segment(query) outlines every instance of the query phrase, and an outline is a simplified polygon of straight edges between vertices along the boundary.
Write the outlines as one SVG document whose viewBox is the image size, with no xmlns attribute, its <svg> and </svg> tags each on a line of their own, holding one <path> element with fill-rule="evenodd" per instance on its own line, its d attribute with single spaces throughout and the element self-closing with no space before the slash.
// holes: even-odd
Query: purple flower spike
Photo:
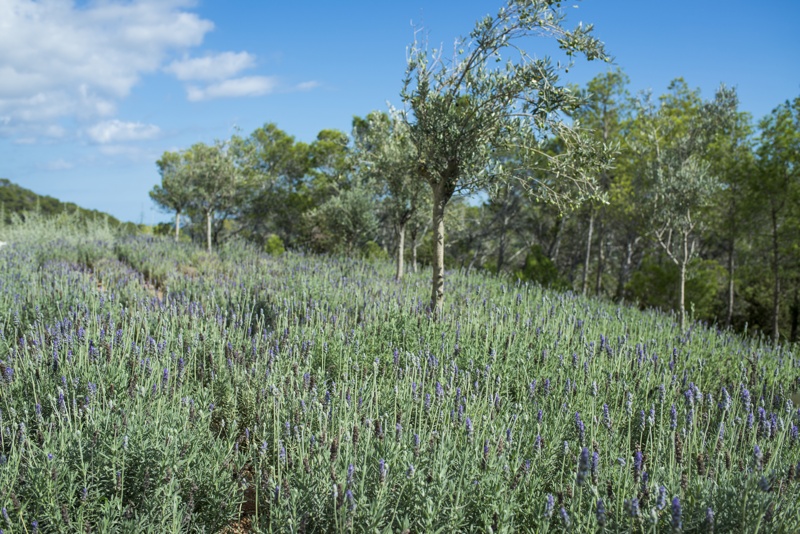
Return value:
<svg viewBox="0 0 800 534">
<path fill-rule="evenodd" d="M 639 516 L 639 500 L 635 497 L 631 499 L 630 504 L 630 511 L 631 517 L 635 518 Z"/>
<path fill-rule="evenodd" d="M 671 517 L 671 523 L 674 530 L 678 531 L 682 530 L 682 512 L 680 500 L 676 495 L 672 500 Z"/>
<path fill-rule="evenodd" d="M 552 494 L 548 494 L 546 498 L 544 517 L 550 519 L 548 518 L 552 517 L 555 501 L 555 500 Z"/>
<path fill-rule="evenodd" d="M 741 393 L 741 400 L 744 406 L 745 410 L 745 411 L 749 412 L 751 407 L 751 399 L 749 391 L 745 388 L 742 388 Z"/>
<path fill-rule="evenodd" d="M 575 421 L 576 431 L 578 435 L 579 441 L 581 444 L 585 442 L 585 426 L 580 416 L 579 412 L 575 412 Z"/>
<path fill-rule="evenodd" d="M 666 506 L 666 489 L 663 485 L 659 487 L 658 494 L 656 502 L 656 507 L 659 511 L 664 509 Z"/>
<path fill-rule="evenodd" d="M 637 450 L 634 454 L 633 466 L 634 480 L 638 480 L 641 474 L 643 463 L 643 454 Z"/>
<path fill-rule="evenodd" d="M 385 482 L 387 474 L 388 469 L 386 465 L 386 463 L 384 459 L 380 459 L 379 462 L 379 470 L 380 480 L 382 483 Z"/>
<path fill-rule="evenodd" d="M 607 404 L 603 404 L 602 411 L 603 421 L 606 428 L 610 430 L 612 426 L 612 422 L 610 417 L 609 408 Z"/>
<path fill-rule="evenodd" d="M 606 524 L 607 519 L 606 516 L 606 510 L 602 499 L 598 499 L 596 507 L 596 516 L 598 524 L 602 529 Z"/>
<path fill-rule="evenodd" d="M 583 485 L 586 479 L 589 474 L 590 468 L 590 460 L 588 448 L 583 447 L 579 456 L 578 469 L 577 477 L 576 481 L 578 485 Z"/>
<path fill-rule="evenodd" d="M 754 449 L 754 458 L 756 465 L 756 467 L 759 471 L 762 468 L 763 454 L 759 446 L 755 444 Z"/>
<path fill-rule="evenodd" d="M 560 513 L 561 517 L 565 527 L 567 528 L 571 525 L 571 521 L 569 516 L 565 508 L 561 506 Z"/>
</svg>

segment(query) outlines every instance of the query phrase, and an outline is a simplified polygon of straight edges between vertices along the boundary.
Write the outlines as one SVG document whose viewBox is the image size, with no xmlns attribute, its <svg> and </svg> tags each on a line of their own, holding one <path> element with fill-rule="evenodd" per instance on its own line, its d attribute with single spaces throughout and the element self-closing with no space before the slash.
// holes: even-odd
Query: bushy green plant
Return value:
<svg viewBox="0 0 800 534">
<path fill-rule="evenodd" d="M 566 289 L 567 283 L 560 277 L 557 267 L 550 258 L 546 256 L 540 245 L 534 245 L 526 256 L 524 266 L 516 272 L 516 276 L 521 280 L 534 282 L 544 287 L 548 287 L 558 289 Z"/>
<path fill-rule="evenodd" d="M 373 241 L 368 241 L 362 248 L 362 255 L 365 260 L 369 262 L 382 261 L 387 261 L 389 257 L 388 253 L 379 245 Z"/>
<path fill-rule="evenodd" d="M 285 248 L 283 242 L 279 236 L 275 234 L 271 234 L 267 239 L 264 245 L 264 251 L 268 254 L 272 256 L 279 256 L 285 252 Z"/>
<path fill-rule="evenodd" d="M 641 268 L 634 273 L 626 289 L 631 298 L 644 307 L 653 307 L 665 310 L 675 309 L 677 302 L 677 291 L 679 275 L 678 267 L 673 262 L 659 261 L 655 258 L 649 257 L 644 260 Z M 689 264 L 686 285 L 686 305 L 692 310 L 696 319 L 709 319 L 713 317 L 727 276 L 725 269 L 717 261 L 696 259 Z"/>
</svg>

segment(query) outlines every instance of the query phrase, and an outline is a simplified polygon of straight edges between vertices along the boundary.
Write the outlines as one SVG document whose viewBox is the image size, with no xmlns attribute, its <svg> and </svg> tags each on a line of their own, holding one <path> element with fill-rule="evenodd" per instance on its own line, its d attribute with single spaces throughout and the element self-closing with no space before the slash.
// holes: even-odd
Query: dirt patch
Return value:
<svg viewBox="0 0 800 534">
<path fill-rule="evenodd" d="M 238 521 L 230 524 L 221 530 L 218 534 L 245 534 L 253 532 L 251 519 L 248 516 Z"/>
<path fill-rule="evenodd" d="M 96 284 L 99 292 L 104 293 L 106 290 L 102 282 L 101 278 L 97 276 L 98 271 L 105 270 L 114 272 L 115 268 L 123 268 L 142 275 L 143 282 L 142 286 L 148 294 L 161 300 L 164 300 L 164 289 L 151 282 L 141 273 L 125 262 L 115 259 L 104 258 L 98 261 L 89 272 L 89 275 Z"/>
</svg>

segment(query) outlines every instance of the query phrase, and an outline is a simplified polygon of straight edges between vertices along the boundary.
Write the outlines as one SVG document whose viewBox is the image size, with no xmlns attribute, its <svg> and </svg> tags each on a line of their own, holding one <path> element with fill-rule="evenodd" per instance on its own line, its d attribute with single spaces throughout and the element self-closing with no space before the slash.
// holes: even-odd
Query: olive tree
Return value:
<svg viewBox="0 0 800 534">
<path fill-rule="evenodd" d="M 592 36 L 592 26 L 579 25 L 571 30 L 565 29 L 566 17 L 560 2 L 549 0 L 512 0 L 495 15 L 480 19 L 467 38 L 457 40 L 454 54 L 446 60 L 440 50 L 431 50 L 423 43 L 415 41 L 409 49 L 402 94 L 414 152 L 417 179 L 427 182 L 431 189 L 434 244 L 431 308 L 436 315 L 442 311 L 444 292 L 444 270 L 445 208 L 454 194 L 495 185 L 510 179 L 519 179 L 535 197 L 564 206 L 595 195 L 595 180 L 603 152 L 573 124 L 567 124 L 563 115 L 578 105 L 577 93 L 559 81 L 562 65 L 554 65 L 548 57 L 537 57 L 523 49 L 531 36 L 553 39 L 569 58 L 581 53 L 587 60 L 607 59 L 603 44 Z M 493 155 L 499 149 L 504 151 L 511 146 L 528 154 L 523 160 L 540 167 L 541 173 L 518 165 L 506 169 Z M 542 148 L 543 140 L 553 136 L 561 137 L 565 150 L 558 154 L 546 153 Z"/>
<path fill-rule="evenodd" d="M 397 236 L 396 279 L 401 281 L 405 273 L 404 262 L 406 230 L 409 223 L 426 200 L 425 195 L 425 184 L 418 180 L 415 171 L 414 146 L 411 141 L 407 125 L 397 110 L 391 108 L 389 113 L 372 112 L 364 119 L 354 119 L 354 131 L 356 158 L 359 162 L 360 171 L 383 188 L 383 204 L 387 217 L 391 221 Z"/>
<path fill-rule="evenodd" d="M 161 184 L 157 184 L 149 193 L 152 200 L 160 207 L 166 210 L 175 212 L 175 240 L 179 240 L 181 214 L 188 208 L 191 202 L 191 193 L 185 172 L 184 162 L 181 154 L 176 152 L 165 152 L 156 163 L 162 178 Z"/>
<path fill-rule="evenodd" d="M 208 252 L 212 251 L 212 227 L 215 221 L 224 221 L 238 205 L 242 191 L 240 184 L 243 175 L 229 152 L 227 143 L 218 142 L 213 145 L 197 143 L 182 153 L 185 167 L 185 173 L 191 192 L 191 208 L 202 214 L 206 222 L 206 239 Z"/>
<path fill-rule="evenodd" d="M 646 201 L 652 212 L 653 234 L 662 250 L 679 269 L 679 288 L 678 304 L 680 328 L 684 330 L 686 321 L 685 292 L 688 265 L 697 253 L 695 231 L 700 221 L 698 214 L 708 207 L 720 182 L 708 160 L 709 149 L 716 136 L 725 129 L 733 117 L 738 104 L 735 91 L 722 86 L 711 101 L 701 102 L 698 91 L 690 91 L 682 79 L 671 82 L 669 93 L 662 98 L 659 107 L 648 100 L 644 101 L 639 114 L 642 141 L 633 140 L 644 163 L 644 173 L 651 188 L 651 195 Z"/>
</svg>

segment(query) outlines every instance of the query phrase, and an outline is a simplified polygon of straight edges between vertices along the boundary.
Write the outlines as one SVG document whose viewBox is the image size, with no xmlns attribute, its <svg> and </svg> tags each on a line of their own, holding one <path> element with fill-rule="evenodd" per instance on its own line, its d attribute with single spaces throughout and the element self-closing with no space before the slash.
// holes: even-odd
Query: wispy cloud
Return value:
<svg viewBox="0 0 800 534">
<path fill-rule="evenodd" d="M 143 74 L 157 71 L 171 54 L 199 45 L 207 32 L 213 28 L 213 23 L 187 10 L 186 0 L 146 0 L 90 2 L 86 7 L 70 1 L 1 0 L 0 5 L 0 118 L 0 135 L 38 135 L 43 124 L 53 124 L 62 119 L 89 120 L 111 115 L 115 112 L 117 102 L 127 96 Z"/>
<path fill-rule="evenodd" d="M 63 159 L 55 159 L 57 160 L 50 161 L 42 165 L 41 164 L 41 168 L 48 171 L 59 171 L 72 169 L 74 166 L 74 164 Z"/>
<path fill-rule="evenodd" d="M 200 80 L 204 81 L 225 80 L 237 75 L 242 71 L 255 66 L 255 56 L 246 52 L 225 52 L 223 53 L 206 55 L 202 57 L 185 59 L 171 62 L 164 70 L 176 76 L 181 81 L 195 81 Z"/>
<path fill-rule="evenodd" d="M 230 79 L 204 87 L 189 86 L 187 89 L 187 96 L 190 101 L 200 101 L 221 98 L 244 97 L 253 97 L 266 95 L 275 91 L 278 86 L 277 79 L 273 77 L 261 76 L 250 76 Z"/>
<path fill-rule="evenodd" d="M 295 89 L 299 91 L 308 91 L 319 87 L 319 82 L 311 80 L 311 81 L 301 82 L 295 86 Z"/>
<path fill-rule="evenodd" d="M 155 125 L 136 122 L 125 122 L 117 120 L 111 120 L 98 123 L 88 129 L 87 133 L 91 139 L 97 143 L 104 144 L 144 140 L 151 139 L 159 135 L 161 131 L 159 127 Z"/>
</svg>

